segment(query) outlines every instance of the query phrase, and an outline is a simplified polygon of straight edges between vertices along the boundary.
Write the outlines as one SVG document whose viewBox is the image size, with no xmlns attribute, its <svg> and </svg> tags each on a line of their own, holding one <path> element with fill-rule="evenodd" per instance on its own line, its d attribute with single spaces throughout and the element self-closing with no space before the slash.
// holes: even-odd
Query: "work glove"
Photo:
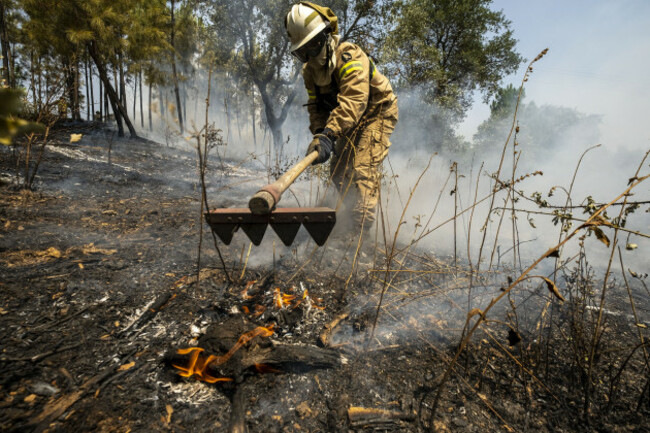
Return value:
<svg viewBox="0 0 650 433">
<path fill-rule="evenodd" d="M 334 135 L 332 131 L 326 128 L 322 132 L 314 135 L 314 138 L 310 144 L 307 151 L 307 155 L 311 154 L 314 150 L 318 152 L 318 157 L 314 160 L 313 165 L 320 164 L 326 162 L 329 158 L 333 148 L 333 141 L 332 139 Z"/>
</svg>

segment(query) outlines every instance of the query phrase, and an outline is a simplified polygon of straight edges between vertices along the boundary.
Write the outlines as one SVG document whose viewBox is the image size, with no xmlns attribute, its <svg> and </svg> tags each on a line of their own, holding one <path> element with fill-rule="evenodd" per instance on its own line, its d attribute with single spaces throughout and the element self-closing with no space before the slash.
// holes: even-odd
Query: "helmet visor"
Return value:
<svg viewBox="0 0 650 433">
<path fill-rule="evenodd" d="M 327 39 L 327 33 L 321 32 L 309 41 L 291 53 L 296 58 L 303 63 L 305 63 L 311 58 L 318 56 L 322 49 Z"/>
</svg>

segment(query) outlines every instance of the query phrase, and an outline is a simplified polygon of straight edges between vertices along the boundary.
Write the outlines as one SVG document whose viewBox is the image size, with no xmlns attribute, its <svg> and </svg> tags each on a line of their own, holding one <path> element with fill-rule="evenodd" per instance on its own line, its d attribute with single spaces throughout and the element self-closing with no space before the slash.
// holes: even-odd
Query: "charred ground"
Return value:
<svg viewBox="0 0 650 433">
<path fill-rule="evenodd" d="M 237 431 L 237 415 L 251 432 L 382 431 L 648 431 L 649 395 L 644 323 L 630 322 L 627 312 L 606 316 L 607 333 L 598 348 L 600 383 L 585 392 L 580 359 L 576 359 L 578 339 L 588 336 L 590 310 L 578 302 L 591 276 L 580 269 L 570 272 L 566 290 L 577 294 L 560 308 L 549 294 L 532 285 L 493 314 L 499 322 L 490 323 L 460 358 L 432 414 L 441 380 L 465 326 L 466 272 L 424 251 L 411 252 L 401 264 L 422 271 L 423 277 L 399 276 L 392 281 L 373 340 L 368 342 L 376 311 L 377 296 L 382 287 L 382 252 L 371 252 L 360 263 L 354 260 L 354 245 L 336 239 L 318 251 L 305 239 L 302 255 L 295 251 L 279 252 L 273 264 L 245 267 L 241 247 L 221 248 L 232 282 L 226 278 L 208 232 L 204 231 L 202 270 L 196 275 L 200 196 L 195 153 L 143 140 L 116 140 L 110 132 L 94 127 L 79 144 L 68 144 L 68 130 L 58 130 L 45 154 L 34 191 L 19 191 L 8 183 L 2 184 L 0 255 L 2 365 L 0 427 L 7 431 Z M 222 374 L 235 380 L 210 384 L 180 377 L 171 362 L 178 348 L 202 346 L 221 355 L 238 340 L 236 335 L 274 324 L 274 336 L 251 339 L 223 368 Z M 213 206 L 228 206 L 249 193 L 246 186 L 259 180 L 259 168 L 230 161 L 211 165 Z M 247 355 L 283 349 L 309 354 L 250 368 L 241 363 Z M 498 294 L 508 273 L 484 281 L 475 301 Z M 13 174 L 16 161 L 9 148 L 2 148 L 1 171 Z M 555 316 L 551 325 L 535 328 L 540 311 Z M 639 284 L 637 311 L 647 314 L 648 303 Z M 277 306 L 277 293 L 286 295 L 288 306 Z M 522 322 L 521 328 L 508 327 L 514 317 Z M 592 397 L 585 415 L 585 397 Z M 222 176 L 226 167 L 233 176 Z"/>
</svg>

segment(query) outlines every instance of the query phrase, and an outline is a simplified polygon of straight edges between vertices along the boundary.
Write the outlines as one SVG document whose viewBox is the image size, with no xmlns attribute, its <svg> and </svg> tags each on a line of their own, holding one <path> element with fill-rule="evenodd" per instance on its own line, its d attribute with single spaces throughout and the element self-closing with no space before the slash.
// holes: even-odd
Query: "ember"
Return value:
<svg viewBox="0 0 650 433">
<path fill-rule="evenodd" d="M 281 292 L 279 287 L 274 290 L 274 305 L 279 309 L 288 308 L 295 309 L 304 302 L 308 305 L 308 309 L 309 308 L 313 307 L 320 310 L 324 310 L 324 307 L 318 306 L 310 296 L 307 289 L 304 289 L 303 292 L 302 297 L 295 302 L 297 295 L 291 295 Z M 322 302 L 322 299 L 315 299 L 319 302 Z"/>
<path fill-rule="evenodd" d="M 276 307 L 280 309 L 287 307 L 291 307 L 291 301 L 295 299 L 296 295 L 289 295 L 281 292 L 279 287 L 274 290 L 274 302 Z"/>
<path fill-rule="evenodd" d="M 244 289 L 241 293 L 241 295 L 242 299 L 247 300 L 253 299 L 253 296 L 249 295 L 248 292 L 253 285 L 258 281 L 256 280 L 252 280 L 254 281 L 249 281 Z"/>
<path fill-rule="evenodd" d="M 266 307 L 262 305 L 256 305 L 255 308 L 255 312 L 253 313 L 253 317 L 258 317 L 264 313 L 266 309 Z"/>
</svg>

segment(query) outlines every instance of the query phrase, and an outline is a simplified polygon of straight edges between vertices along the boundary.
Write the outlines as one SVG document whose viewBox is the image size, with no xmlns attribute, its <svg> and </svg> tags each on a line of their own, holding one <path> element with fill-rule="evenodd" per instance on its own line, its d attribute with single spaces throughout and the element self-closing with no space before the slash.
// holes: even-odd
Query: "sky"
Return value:
<svg viewBox="0 0 650 433">
<path fill-rule="evenodd" d="M 529 61 L 545 48 L 549 48 L 548 54 L 534 65 L 534 72 L 525 87 L 527 103 L 533 101 L 539 105 L 547 104 L 573 108 L 585 114 L 602 115 L 601 142 L 605 147 L 644 151 L 650 147 L 650 0 L 617 0 L 613 1 L 593 0 L 494 0 L 492 8 L 503 11 L 512 24 L 518 52 Z M 489 108 L 478 96 L 474 105 L 458 132 L 470 139 L 479 124 L 489 116 Z M 507 77 L 503 83 L 519 86 L 528 62 L 517 73 Z"/>
</svg>

